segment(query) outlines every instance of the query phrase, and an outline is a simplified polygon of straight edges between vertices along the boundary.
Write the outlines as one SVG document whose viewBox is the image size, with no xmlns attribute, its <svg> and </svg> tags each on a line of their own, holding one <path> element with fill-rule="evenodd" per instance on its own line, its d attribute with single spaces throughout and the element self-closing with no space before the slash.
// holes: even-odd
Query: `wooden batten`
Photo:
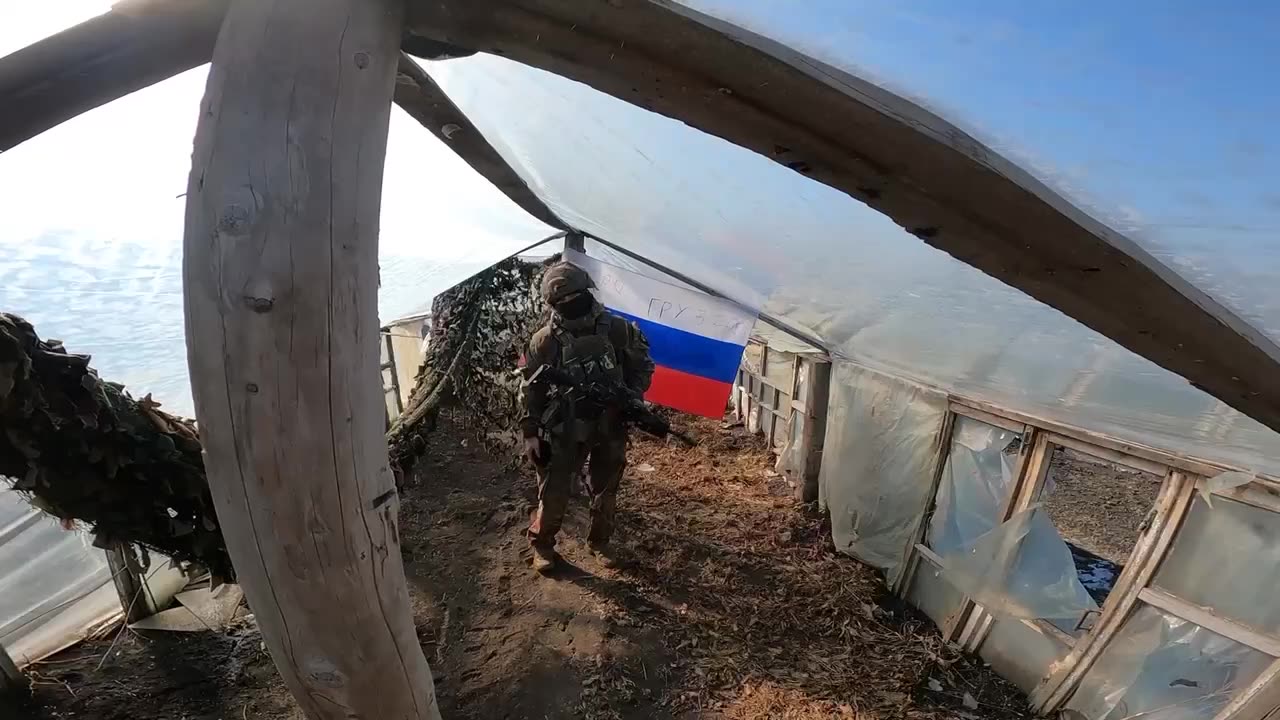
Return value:
<svg viewBox="0 0 1280 720">
<path fill-rule="evenodd" d="M 1111 640 L 1115 637 L 1138 603 L 1141 590 L 1147 586 L 1172 543 L 1194 493 L 1195 479 L 1177 471 L 1170 471 L 1156 504 L 1156 512 L 1150 525 L 1136 544 L 1125 567 L 1108 597 L 1096 626 L 1086 637 L 1086 642 L 1078 642 L 1069 654 L 1031 695 L 1032 704 L 1037 711 L 1046 712 L 1060 706 L 1068 698 Z"/>
<path fill-rule="evenodd" d="M 105 551 L 112 577 L 125 617 L 126 623 L 132 623 L 154 614 L 158 609 L 147 590 L 146 577 L 138 561 L 133 547 L 126 543 L 117 543 Z"/>
<path fill-rule="evenodd" d="M 907 548 L 900 571 L 893 577 L 889 578 L 889 587 L 896 594 L 905 595 L 909 590 L 920 560 L 920 554 L 927 551 L 929 558 L 941 569 L 941 560 L 924 545 L 928 524 L 935 507 L 937 493 L 950 452 L 952 432 L 955 420 L 955 414 L 947 411 L 941 425 L 935 451 L 935 459 L 930 481 L 930 490 L 927 496 L 927 507 L 917 519 L 911 534 L 912 541 Z"/>
<path fill-rule="evenodd" d="M 1244 689 L 1234 697 L 1232 701 L 1215 716 L 1214 720 L 1280 720 L 1280 659 L 1276 659 L 1252 685 Z"/>
<path fill-rule="evenodd" d="M 184 272 L 188 356 L 210 487 L 231 557 L 266 644 L 287 686 L 310 720 L 439 720 L 432 678 L 416 634 L 401 556 L 396 488 L 388 464 L 378 353 L 378 234 L 383 166 L 402 26 L 399 0 L 235 0 L 218 37 L 197 132 L 187 196 Z"/>
<path fill-rule="evenodd" d="M 819 494 L 819 482 L 824 451 L 832 369 L 830 361 L 814 357 L 796 356 L 797 373 L 807 373 L 804 385 L 806 394 L 799 408 L 793 407 L 793 411 L 804 415 L 805 423 L 800 441 L 803 457 L 800 470 L 799 499 L 804 503 L 817 502 Z"/>
</svg>

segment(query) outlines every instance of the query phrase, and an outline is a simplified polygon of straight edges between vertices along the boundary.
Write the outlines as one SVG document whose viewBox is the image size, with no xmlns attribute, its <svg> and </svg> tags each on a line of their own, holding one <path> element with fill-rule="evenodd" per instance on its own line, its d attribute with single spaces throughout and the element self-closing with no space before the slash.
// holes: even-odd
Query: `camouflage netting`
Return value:
<svg viewBox="0 0 1280 720">
<path fill-rule="evenodd" d="M 538 263 L 509 258 L 437 296 L 432 307 L 432 333 L 426 356 L 418 371 L 416 385 L 403 414 L 389 434 L 392 463 L 400 472 L 407 472 L 424 448 L 423 434 L 433 430 L 436 415 L 442 407 L 451 406 L 474 437 L 497 453 L 509 453 L 517 441 L 519 378 L 513 373 L 531 335 L 544 322 L 546 309 L 538 290 L 544 270 L 559 259 L 558 255 Z"/>
<path fill-rule="evenodd" d="M 162 412 L 149 396 L 136 401 L 118 384 L 102 381 L 89 365 L 89 356 L 68 353 L 58 341 L 42 341 L 31 325 L 18 316 L 0 314 L 0 476 L 29 498 L 33 505 L 66 522 L 80 521 L 89 524 L 101 547 L 120 541 L 134 543 L 182 562 L 198 562 L 220 577 L 234 576 L 216 518 L 201 459 L 201 447 L 193 422 Z"/>
<path fill-rule="evenodd" d="M 0 313 L 0 479 L 26 495 L 33 505 L 64 521 L 88 523 L 100 545 L 131 542 L 183 562 L 197 562 L 221 578 L 235 577 L 213 508 L 194 422 L 163 413 L 149 396 L 135 401 L 120 385 L 101 380 L 89 365 L 89 356 L 68 353 L 58 341 L 42 341 L 29 323 L 16 316 Z M 542 273 L 558 256 L 540 264 L 508 259 L 441 294 L 433 304 L 433 334 L 408 407 L 389 435 L 392 462 L 399 472 L 407 471 L 424 447 L 422 435 L 432 429 L 437 411 L 450 404 L 473 436 L 497 452 L 509 452 L 516 442 L 518 378 L 513 373 L 530 335 L 544 321 L 545 307 L 537 293 Z"/>
</svg>

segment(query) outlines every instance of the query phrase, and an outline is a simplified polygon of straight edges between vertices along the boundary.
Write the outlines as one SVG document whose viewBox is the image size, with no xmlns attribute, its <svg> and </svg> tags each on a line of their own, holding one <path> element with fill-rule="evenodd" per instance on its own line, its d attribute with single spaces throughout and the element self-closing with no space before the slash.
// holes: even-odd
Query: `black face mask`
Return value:
<svg viewBox="0 0 1280 720">
<path fill-rule="evenodd" d="M 563 317 L 570 320 L 581 318 L 589 313 L 593 307 L 594 301 L 593 297 L 588 293 L 584 293 L 559 303 L 555 307 L 556 311 Z"/>
</svg>

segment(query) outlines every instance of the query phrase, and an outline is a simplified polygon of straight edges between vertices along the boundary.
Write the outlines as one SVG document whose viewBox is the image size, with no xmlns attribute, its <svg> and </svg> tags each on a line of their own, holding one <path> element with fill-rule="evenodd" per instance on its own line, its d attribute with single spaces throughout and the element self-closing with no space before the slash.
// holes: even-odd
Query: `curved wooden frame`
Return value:
<svg viewBox="0 0 1280 720">
<path fill-rule="evenodd" d="M 187 195 L 183 272 L 189 362 L 206 471 L 226 545 L 266 643 L 286 684 L 309 719 L 322 720 L 374 719 L 440 720 L 432 677 L 416 633 L 400 550 L 397 491 L 388 462 L 377 340 L 378 236 L 383 169 L 402 25 L 400 0 L 234 0 L 218 37 L 197 131 Z"/>
</svg>

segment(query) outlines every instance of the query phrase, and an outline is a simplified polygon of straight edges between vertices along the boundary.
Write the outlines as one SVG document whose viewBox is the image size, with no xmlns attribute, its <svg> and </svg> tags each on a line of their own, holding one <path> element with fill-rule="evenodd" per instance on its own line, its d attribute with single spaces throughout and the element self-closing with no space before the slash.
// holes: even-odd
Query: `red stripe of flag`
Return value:
<svg viewBox="0 0 1280 720">
<path fill-rule="evenodd" d="M 712 418 L 722 418 L 726 411 L 732 387 L 732 383 L 725 383 L 661 366 L 655 368 L 650 388 L 644 398 L 651 402 L 685 412 Z"/>
</svg>

